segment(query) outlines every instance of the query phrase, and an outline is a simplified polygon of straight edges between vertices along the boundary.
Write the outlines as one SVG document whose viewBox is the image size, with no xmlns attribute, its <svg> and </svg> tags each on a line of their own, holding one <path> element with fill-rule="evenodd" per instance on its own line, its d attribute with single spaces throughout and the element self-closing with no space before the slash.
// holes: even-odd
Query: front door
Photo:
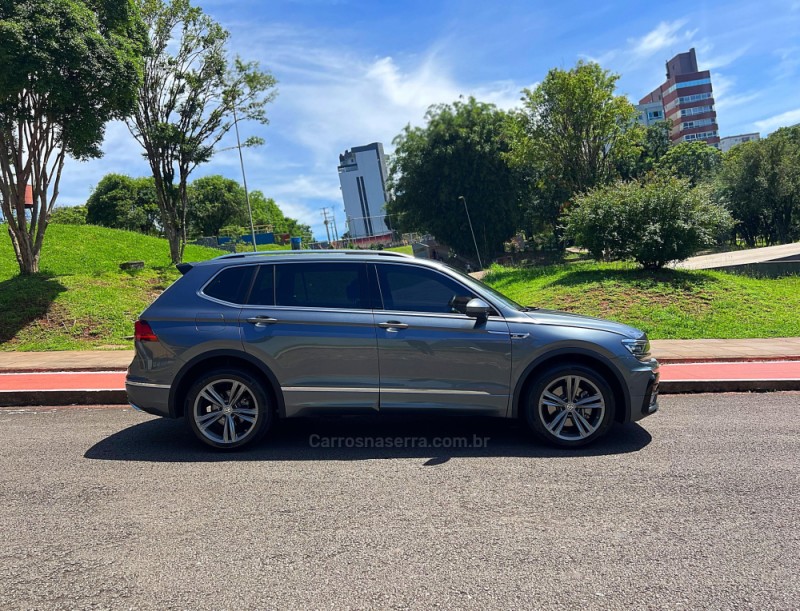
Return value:
<svg viewBox="0 0 800 611">
<path fill-rule="evenodd" d="M 481 321 L 458 312 L 451 306 L 453 297 L 471 298 L 475 296 L 469 289 L 437 270 L 401 264 L 380 263 L 375 266 L 383 308 L 375 310 L 380 366 L 380 410 L 385 411 L 414 409 L 456 411 L 501 416 L 506 414 L 510 394 L 511 342 L 508 325 L 499 313 Z"/>
<path fill-rule="evenodd" d="M 287 417 L 330 411 L 363 413 L 377 411 L 379 398 L 378 358 L 375 321 L 369 302 L 366 264 L 345 262 L 282 262 L 271 265 L 261 265 L 247 304 L 241 309 L 240 322 L 245 350 L 263 361 L 277 377 L 284 398 Z"/>
</svg>

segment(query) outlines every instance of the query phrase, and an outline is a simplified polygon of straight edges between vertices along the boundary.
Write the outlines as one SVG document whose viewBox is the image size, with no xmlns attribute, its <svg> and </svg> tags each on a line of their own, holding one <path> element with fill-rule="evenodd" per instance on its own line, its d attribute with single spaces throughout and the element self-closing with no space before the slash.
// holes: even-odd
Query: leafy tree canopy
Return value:
<svg viewBox="0 0 800 611">
<path fill-rule="evenodd" d="M 227 50 L 229 34 L 221 25 L 187 0 L 139 0 L 151 44 L 151 51 L 145 59 L 144 74 L 135 111 L 128 121 L 129 129 L 144 150 L 153 174 L 163 230 L 169 242 L 171 258 L 174 263 L 181 262 L 187 233 L 188 195 L 188 178 L 197 166 L 210 160 L 219 142 L 234 126 L 237 119 L 268 123 L 264 107 L 275 98 L 275 79 L 270 73 L 261 71 L 256 63 L 242 61 L 238 57 L 230 61 Z M 258 139 L 248 139 L 245 144 L 257 144 Z"/>
<path fill-rule="evenodd" d="M 102 178 L 91 194 L 86 205 L 86 221 L 90 224 L 139 232 L 146 234 L 156 233 L 158 229 L 159 210 L 156 201 L 154 182 L 152 177 L 135 178 L 119 174 L 108 174 Z"/>
<path fill-rule="evenodd" d="M 394 196 L 386 207 L 394 227 L 402 231 L 429 232 L 464 256 L 473 258 L 475 248 L 462 196 L 466 200 L 479 250 L 485 258 L 501 250 L 504 241 L 515 233 L 520 194 L 519 183 L 507 157 L 510 147 L 505 128 L 509 116 L 494 106 L 471 99 L 432 107 L 426 112 L 426 127 L 406 127 L 394 141 L 395 151 L 390 164 L 390 185 Z"/>
<path fill-rule="evenodd" d="M 755 246 L 758 240 L 763 240 L 769 244 L 786 243 L 800 239 L 800 126 L 778 129 L 764 140 L 739 144 L 724 155 L 717 182 L 718 192 L 721 198 L 730 208 L 737 221 L 735 231 L 750 246 Z"/>
<path fill-rule="evenodd" d="M 247 215 L 245 193 L 243 188 L 235 181 L 219 175 L 212 175 L 194 180 L 190 185 L 188 191 L 189 207 L 188 220 L 192 233 L 199 236 L 219 236 L 221 229 L 228 225 L 242 225 L 249 224 Z"/>
<path fill-rule="evenodd" d="M 619 76 L 602 69 L 597 63 L 581 61 L 571 70 L 552 69 L 534 90 L 523 90 L 523 110 L 516 115 L 517 124 L 514 128 L 514 148 L 512 157 L 516 166 L 525 173 L 531 192 L 526 216 L 555 229 L 563 206 L 576 194 L 606 183 L 618 176 L 618 167 L 632 166 L 640 153 L 636 145 L 642 138 L 642 128 L 636 122 L 637 112 L 627 98 L 614 94 Z"/>
<path fill-rule="evenodd" d="M 66 155 L 79 159 L 98 157 L 106 123 L 111 119 L 124 117 L 134 106 L 137 90 L 142 78 L 142 55 L 147 47 L 146 34 L 134 0 L 0 0 L 0 201 L 21 273 L 28 274 L 38 272 L 40 253 L 50 213 L 54 207 Z M 29 187 L 34 195 L 29 219 L 26 215 L 25 194 Z"/>
<path fill-rule="evenodd" d="M 659 160 L 656 167 L 661 170 L 678 177 L 688 179 L 691 185 L 694 186 L 711 179 L 719 169 L 722 161 L 722 154 L 717 148 L 702 141 L 681 142 L 672 146 Z"/>
</svg>

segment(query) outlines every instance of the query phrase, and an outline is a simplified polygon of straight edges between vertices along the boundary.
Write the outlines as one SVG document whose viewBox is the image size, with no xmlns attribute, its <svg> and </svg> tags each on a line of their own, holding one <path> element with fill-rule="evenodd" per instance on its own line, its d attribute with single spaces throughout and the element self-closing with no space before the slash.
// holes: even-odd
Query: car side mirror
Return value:
<svg viewBox="0 0 800 611">
<path fill-rule="evenodd" d="M 479 320 L 486 319 L 492 311 L 491 306 L 481 299 L 477 298 L 472 298 L 466 305 L 465 312 L 467 316 L 479 319 Z"/>
</svg>

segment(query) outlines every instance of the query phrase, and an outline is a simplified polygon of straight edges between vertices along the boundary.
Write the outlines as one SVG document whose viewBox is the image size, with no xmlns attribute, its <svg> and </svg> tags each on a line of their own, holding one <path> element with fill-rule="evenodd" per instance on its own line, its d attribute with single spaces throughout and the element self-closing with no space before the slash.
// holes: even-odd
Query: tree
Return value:
<svg viewBox="0 0 800 611">
<path fill-rule="evenodd" d="M 236 119 L 267 123 L 264 107 L 275 98 L 275 80 L 270 73 L 260 71 L 256 63 L 246 63 L 237 58 L 231 64 L 226 55 L 228 32 L 187 0 L 138 0 L 149 33 L 151 51 L 145 59 L 144 76 L 134 114 L 127 124 L 131 132 L 144 149 L 154 177 L 162 228 L 169 242 L 171 259 L 175 263 L 181 262 L 187 233 L 188 177 L 197 166 L 210 160 L 218 143 L 233 126 Z M 250 139 L 244 144 L 257 144 L 257 139 Z"/>
<path fill-rule="evenodd" d="M 513 156 L 515 166 L 525 173 L 531 192 L 526 216 L 550 227 L 557 235 L 558 219 L 565 204 L 577 194 L 617 178 L 619 165 L 630 164 L 637 154 L 635 144 L 641 137 L 641 128 L 636 122 L 637 111 L 624 96 L 614 95 L 618 76 L 603 69 L 596 63 L 580 61 L 572 70 L 552 69 L 534 90 L 523 90 L 523 110 L 517 116 Z"/>
<path fill-rule="evenodd" d="M 311 241 L 312 237 L 312 232 L 310 226 L 285 215 L 272 198 L 266 198 L 261 191 L 254 191 L 250 193 L 250 201 L 255 226 L 261 225 L 272 226 L 274 233 L 278 235 L 288 234 L 294 237 L 301 237 L 306 241 Z"/>
<path fill-rule="evenodd" d="M 67 155 L 82 160 L 101 156 L 100 147 L 106 122 L 123 117 L 133 106 L 142 71 L 141 57 L 146 44 L 143 26 L 133 0 L 1 0 L 0 5 L 0 162 L 0 202 L 21 274 L 38 273 L 41 249 L 51 212 L 57 200 L 61 175 Z M 24 197 L 28 188 L 32 195 L 32 204 L 27 210 Z"/>
<path fill-rule="evenodd" d="M 748 142 L 736 146 L 724 155 L 717 181 L 718 197 L 727 204 L 735 220 L 733 237 L 740 236 L 750 248 L 755 247 L 759 238 L 766 238 L 770 234 L 768 213 L 763 201 L 763 190 L 759 178 L 763 162 L 763 149 L 755 142 Z"/>
<path fill-rule="evenodd" d="M 188 215 L 188 223 L 193 233 L 198 236 L 219 236 L 221 229 L 227 225 L 242 225 L 248 223 L 244 189 L 235 181 L 219 175 L 214 175 L 196 179 L 190 184 L 188 191 L 189 208 Z"/>
<path fill-rule="evenodd" d="M 657 166 L 662 157 L 667 153 L 671 146 L 670 134 L 672 121 L 659 121 L 645 127 L 639 126 L 639 136 L 631 150 L 631 154 L 621 158 L 617 163 L 617 170 L 620 177 L 625 180 L 643 177 Z"/>
<path fill-rule="evenodd" d="M 133 178 L 127 175 L 115 174 L 107 174 L 101 180 L 90 195 L 86 205 L 87 210 L 86 221 L 91 224 L 149 234 L 157 233 L 159 212 L 156 200 L 154 182 L 152 177 Z"/>
<path fill-rule="evenodd" d="M 692 189 L 688 180 L 662 174 L 652 174 L 640 181 L 618 182 L 596 188 L 577 197 L 566 218 L 568 234 L 575 239 L 576 243 L 587 248 L 594 258 L 601 260 L 618 260 L 633 259 L 647 269 L 658 269 L 670 262 L 682 260 L 715 243 L 719 237 L 729 231 L 733 221 L 725 208 L 712 202 L 706 185 Z"/>
<path fill-rule="evenodd" d="M 755 246 L 757 240 L 762 237 L 768 244 L 788 243 L 800 238 L 800 127 L 778 129 L 764 140 L 740 144 L 729 151 L 724 157 L 718 181 L 720 196 L 730 207 L 737 221 L 736 232 L 751 246 Z"/>
<path fill-rule="evenodd" d="M 478 102 L 473 98 L 448 105 L 432 106 L 426 113 L 426 127 L 407 127 L 394 139 L 395 149 L 390 166 L 390 188 L 394 195 L 386 207 L 399 231 L 416 231 L 429 232 L 464 256 L 472 257 L 475 248 L 464 204 L 458 197 L 466 198 L 479 250 L 487 258 L 502 249 L 503 242 L 515 233 L 520 193 L 520 186 L 506 156 L 510 149 L 505 130 L 507 115 L 492 105 Z"/>
<path fill-rule="evenodd" d="M 719 169 L 722 159 L 722 154 L 719 149 L 702 141 L 694 141 L 692 142 L 681 142 L 673 146 L 661 157 L 656 166 L 659 169 L 680 178 L 687 178 L 691 185 L 695 186 L 701 183 L 712 179 Z"/>
</svg>

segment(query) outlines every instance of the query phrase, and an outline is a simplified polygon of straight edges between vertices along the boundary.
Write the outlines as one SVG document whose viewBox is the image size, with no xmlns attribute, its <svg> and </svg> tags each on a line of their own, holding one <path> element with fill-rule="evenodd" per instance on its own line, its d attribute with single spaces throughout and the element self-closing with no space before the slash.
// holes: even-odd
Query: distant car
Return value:
<svg viewBox="0 0 800 611">
<path fill-rule="evenodd" d="M 385 251 L 292 251 L 225 255 L 206 262 L 178 265 L 183 275 L 144 311 L 135 326 L 136 355 L 128 370 L 126 388 L 133 407 L 164 417 L 184 417 L 197 438 L 214 448 L 235 448 L 258 441 L 275 419 L 324 414 L 459 413 L 523 419 L 542 440 L 561 447 L 579 447 L 602 437 L 614 422 L 634 422 L 658 410 L 658 362 L 649 355 L 649 341 L 643 332 L 615 322 L 521 306 L 490 287 L 443 264 Z"/>
</svg>

